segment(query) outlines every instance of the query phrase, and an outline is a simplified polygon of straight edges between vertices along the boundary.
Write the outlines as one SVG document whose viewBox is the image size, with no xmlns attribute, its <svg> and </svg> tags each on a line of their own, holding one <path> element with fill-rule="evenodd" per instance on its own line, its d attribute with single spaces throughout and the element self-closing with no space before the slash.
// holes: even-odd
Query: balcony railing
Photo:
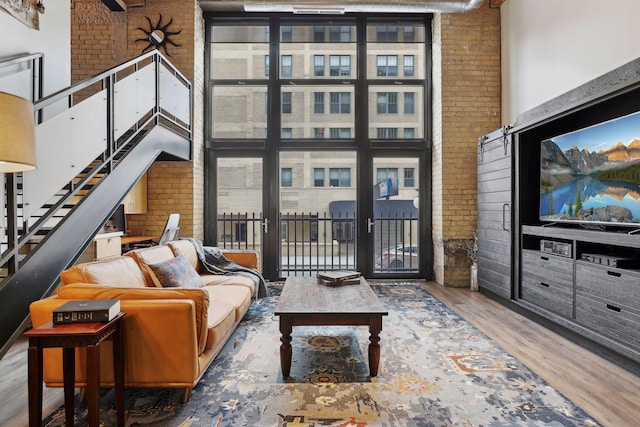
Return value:
<svg viewBox="0 0 640 427">
<path fill-rule="evenodd" d="M 324 213 L 281 213 L 278 218 L 279 254 L 279 271 L 281 277 L 313 275 L 320 271 L 357 270 L 356 219 L 354 215 L 331 215 Z M 374 269 L 376 273 L 419 272 L 417 218 L 396 215 L 374 218 L 375 230 Z M 218 246 L 227 249 L 252 249 L 261 251 L 265 220 L 261 213 L 223 213 L 218 216 Z M 269 229 L 269 233 L 277 231 Z"/>
</svg>

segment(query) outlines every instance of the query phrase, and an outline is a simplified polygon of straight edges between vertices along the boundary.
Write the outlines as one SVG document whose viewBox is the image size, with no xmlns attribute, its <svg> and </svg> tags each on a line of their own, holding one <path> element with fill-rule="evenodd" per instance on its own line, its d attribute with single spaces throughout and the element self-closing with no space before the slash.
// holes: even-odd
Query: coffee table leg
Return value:
<svg viewBox="0 0 640 427">
<path fill-rule="evenodd" d="M 75 372 L 75 347 L 63 347 L 63 370 L 64 386 L 65 408 L 65 425 L 72 427 L 74 424 L 74 418 Z"/>
<path fill-rule="evenodd" d="M 291 343 L 292 339 L 291 335 L 292 331 L 292 325 L 290 319 L 286 316 L 280 315 L 280 331 L 282 335 L 280 339 L 281 343 L 280 350 L 281 370 L 282 369 L 283 378 L 289 377 L 290 373 L 291 364 L 292 356 L 292 350 Z"/>
<path fill-rule="evenodd" d="M 379 334 L 382 329 L 382 316 L 375 316 L 370 319 L 370 338 L 369 336 L 370 343 L 368 349 L 368 353 L 370 372 L 370 376 L 373 377 L 377 376 L 378 369 L 379 365 L 380 355 L 380 348 L 379 343 L 380 339 Z"/>
</svg>

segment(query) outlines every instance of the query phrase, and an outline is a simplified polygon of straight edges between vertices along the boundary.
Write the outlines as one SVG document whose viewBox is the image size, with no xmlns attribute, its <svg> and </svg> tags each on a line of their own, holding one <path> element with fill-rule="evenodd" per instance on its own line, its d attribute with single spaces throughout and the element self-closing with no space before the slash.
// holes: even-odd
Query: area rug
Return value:
<svg viewBox="0 0 640 427">
<path fill-rule="evenodd" d="M 379 375 L 373 378 L 368 375 L 368 331 L 366 327 L 295 327 L 292 340 L 293 354 L 291 378 L 283 379 L 280 371 L 278 318 L 273 315 L 279 292 L 278 286 L 271 285 L 272 296 L 255 302 L 235 332 L 195 389 L 190 400 L 184 404 L 180 402 L 181 390 L 161 389 L 126 389 L 126 425 L 131 426 L 143 425 L 162 426 L 336 427 L 512 426 L 599 426 L 596 421 L 482 333 L 451 310 L 417 283 L 371 284 L 390 314 L 383 321 Z M 101 424 L 107 427 L 115 425 L 114 391 L 105 389 L 101 397 Z M 45 426 L 64 426 L 64 411 L 61 407 L 47 418 Z M 76 425 L 86 425 L 86 404 L 76 402 Z"/>
</svg>

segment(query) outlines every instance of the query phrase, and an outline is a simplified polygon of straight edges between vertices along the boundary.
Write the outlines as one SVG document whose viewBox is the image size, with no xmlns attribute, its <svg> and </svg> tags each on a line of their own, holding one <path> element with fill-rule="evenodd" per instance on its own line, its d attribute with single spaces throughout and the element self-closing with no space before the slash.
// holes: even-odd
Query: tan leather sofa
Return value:
<svg viewBox="0 0 640 427">
<path fill-rule="evenodd" d="M 115 258 L 76 265 L 61 274 L 61 284 L 54 295 L 32 303 L 30 309 L 32 324 L 36 327 L 52 320 L 52 310 L 70 300 L 103 299 L 120 299 L 121 311 L 126 313 L 124 321 L 125 356 L 125 387 L 156 387 L 185 388 L 184 401 L 189 399 L 191 392 L 249 308 L 255 292 L 253 281 L 247 277 L 232 275 L 213 275 L 203 272 L 194 246 L 189 240 L 178 240 L 163 245 L 134 250 Z M 199 273 L 203 286 L 194 288 L 174 287 L 159 287 L 150 266 L 170 259 L 180 254 L 185 256 Z M 63 387 L 62 349 L 44 349 L 44 382 L 49 387 Z M 106 341 L 101 347 L 101 384 L 105 387 L 113 387 L 113 367 L 111 343 Z M 260 269 L 259 257 L 256 251 L 222 251 L 226 257 L 245 267 Z M 76 387 L 86 386 L 86 360 L 84 350 L 78 348 L 76 355 Z"/>
</svg>

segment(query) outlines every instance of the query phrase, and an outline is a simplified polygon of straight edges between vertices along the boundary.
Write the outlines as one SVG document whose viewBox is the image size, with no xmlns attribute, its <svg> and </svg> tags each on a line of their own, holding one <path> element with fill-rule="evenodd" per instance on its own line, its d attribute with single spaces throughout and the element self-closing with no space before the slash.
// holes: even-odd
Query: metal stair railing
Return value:
<svg viewBox="0 0 640 427">
<path fill-rule="evenodd" d="M 42 239 L 100 182 L 153 126 L 162 123 L 191 140 L 191 116 L 192 92 L 190 83 L 158 50 L 138 57 L 61 91 L 35 102 L 34 107 L 36 119 L 36 150 L 38 154 L 61 153 L 58 159 L 45 155 L 38 155 L 38 168 L 32 172 L 6 175 L 5 196 L 6 206 L 4 222 L 7 231 L 1 240 L 0 275 L 5 277 L 0 284 L 0 291 L 6 279 L 16 272 Z M 56 137 L 67 128 L 75 126 L 74 120 L 95 120 L 91 125 L 81 124 L 77 136 L 71 129 L 71 141 Z M 85 164 L 64 166 L 65 158 L 77 150 L 90 152 L 84 154 Z M 103 139 L 92 144 L 93 154 L 86 148 L 86 138 Z M 181 96 L 175 96 L 175 92 L 188 97 L 184 105 L 176 105 L 175 100 L 180 100 Z M 41 149 L 44 144 L 55 144 L 58 148 Z M 49 193 L 40 191 L 46 185 Z M 62 180 L 51 175 L 64 175 Z M 38 193 L 30 198 L 30 191 Z M 41 126 L 46 133 L 37 131 Z M 171 85 L 179 88 L 172 91 Z M 55 187 L 55 180 L 61 184 Z"/>
</svg>

